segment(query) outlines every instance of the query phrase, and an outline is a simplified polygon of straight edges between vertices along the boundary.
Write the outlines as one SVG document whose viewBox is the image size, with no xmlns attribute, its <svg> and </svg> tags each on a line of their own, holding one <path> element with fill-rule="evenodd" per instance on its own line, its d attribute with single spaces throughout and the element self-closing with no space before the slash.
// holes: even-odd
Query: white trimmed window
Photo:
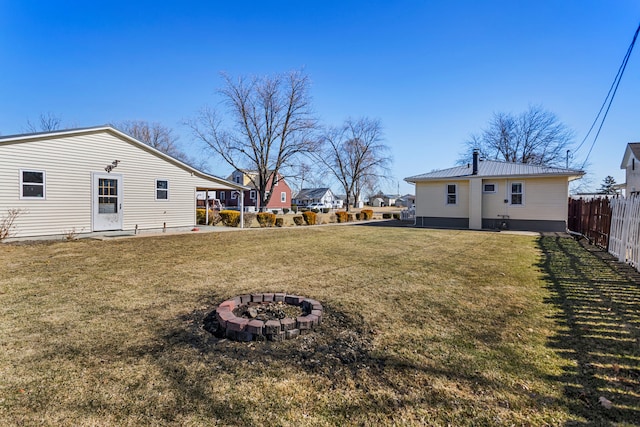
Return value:
<svg viewBox="0 0 640 427">
<path fill-rule="evenodd" d="M 238 195 L 236 191 L 231 191 L 231 199 L 233 200 L 237 199 L 237 195 Z"/>
<path fill-rule="evenodd" d="M 453 205 L 457 204 L 457 184 L 447 184 L 446 189 L 447 193 L 446 194 L 446 204 L 449 205 Z"/>
<path fill-rule="evenodd" d="M 46 194 L 45 192 L 46 176 L 45 171 L 25 170 L 20 170 L 20 199 L 44 199 Z"/>
<path fill-rule="evenodd" d="M 250 199 L 255 200 L 256 198 L 256 191 L 254 190 L 250 190 Z"/>
<path fill-rule="evenodd" d="M 156 179 L 156 197 L 155 195 L 156 200 L 169 200 L 169 181 L 165 179 Z"/>
<path fill-rule="evenodd" d="M 524 184 L 521 182 L 512 182 L 510 189 L 510 205 L 524 205 Z"/>
<path fill-rule="evenodd" d="M 286 192 L 281 192 L 281 202 L 283 202 L 283 203 L 287 201 Z"/>
<path fill-rule="evenodd" d="M 224 201 L 226 197 L 226 191 L 220 191 L 219 198 L 222 201 Z"/>
<path fill-rule="evenodd" d="M 483 192 L 486 193 L 496 193 L 497 189 L 496 188 L 496 184 L 490 183 L 486 183 L 484 184 L 483 185 Z"/>
</svg>

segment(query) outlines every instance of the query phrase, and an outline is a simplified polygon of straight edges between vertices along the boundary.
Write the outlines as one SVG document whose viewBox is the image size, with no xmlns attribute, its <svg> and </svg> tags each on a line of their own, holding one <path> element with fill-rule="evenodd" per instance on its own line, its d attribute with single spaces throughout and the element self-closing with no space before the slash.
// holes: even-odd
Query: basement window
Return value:
<svg viewBox="0 0 640 427">
<path fill-rule="evenodd" d="M 156 200 L 168 200 L 169 198 L 169 187 L 168 180 L 158 179 L 156 181 Z"/>
<path fill-rule="evenodd" d="M 448 184 L 447 187 L 447 193 L 446 204 L 449 205 L 453 205 L 457 204 L 457 184 Z"/>
<path fill-rule="evenodd" d="M 20 197 L 22 199 L 45 199 L 45 171 L 24 170 L 20 170 L 20 186 L 21 190 Z"/>
<path fill-rule="evenodd" d="M 488 184 L 488 183 L 483 185 L 483 192 L 486 193 L 496 193 L 496 184 Z"/>
</svg>

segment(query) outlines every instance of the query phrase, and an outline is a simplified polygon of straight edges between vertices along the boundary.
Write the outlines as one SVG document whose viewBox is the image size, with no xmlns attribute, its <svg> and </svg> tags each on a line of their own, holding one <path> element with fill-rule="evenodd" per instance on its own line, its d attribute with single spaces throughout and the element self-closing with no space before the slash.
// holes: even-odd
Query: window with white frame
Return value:
<svg viewBox="0 0 640 427">
<path fill-rule="evenodd" d="M 281 202 L 283 202 L 283 203 L 287 201 L 286 192 L 281 192 Z"/>
<path fill-rule="evenodd" d="M 28 170 L 20 170 L 20 197 L 24 199 L 45 199 L 45 193 L 46 175 L 44 171 Z"/>
<path fill-rule="evenodd" d="M 169 184 L 168 180 L 164 179 L 156 179 L 156 200 L 168 200 L 169 198 Z"/>
<path fill-rule="evenodd" d="M 250 193 L 250 199 L 255 200 L 256 198 L 256 192 L 255 190 L 251 190 Z"/>
<path fill-rule="evenodd" d="M 238 193 L 235 191 L 231 191 L 231 198 L 232 200 L 236 200 L 237 198 Z"/>
<path fill-rule="evenodd" d="M 447 184 L 446 204 L 449 205 L 453 205 L 457 204 L 457 184 Z"/>
<path fill-rule="evenodd" d="M 486 193 L 496 193 L 496 184 L 490 183 L 486 183 L 484 184 L 483 185 L 483 192 Z"/>
<path fill-rule="evenodd" d="M 524 187 L 522 182 L 511 182 L 510 201 L 510 205 L 524 205 Z"/>
<path fill-rule="evenodd" d="M 224 201 L 226 197 L 226 191 L 220 191 L 219 198 L 222 201 Z"/>
</svg>

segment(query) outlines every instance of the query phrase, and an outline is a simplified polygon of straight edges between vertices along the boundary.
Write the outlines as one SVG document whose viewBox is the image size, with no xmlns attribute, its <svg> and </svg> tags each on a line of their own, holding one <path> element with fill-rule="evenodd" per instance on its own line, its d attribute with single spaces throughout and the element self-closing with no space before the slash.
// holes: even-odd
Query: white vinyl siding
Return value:
<svg viewBox="0 0 640 427">
<path fill-rule="evenodd" d="M 461 181 L 455 182 L 457 189 L 457 197 L 458 201 L 457 205 L 446 205 L 446 184 L 441 181 L 435 181 L 433 182 L 422 182 L 416 183 L 416 216 L 433 217 L 462 218 L 468 218 L 469 213 L 468 209 L 469 189 L 469 181 Z"/>
<path fill-rule="evenodd" d="M 568 182 L 567 177 L 548 177 L 544 178 L 529 178 L 516 181 L 505 180 L 499 181 L 499 188 L 511 189 L 511 182 L 522 182 L 526 200 L 522 199 L 527 205 L 511 205 L 510 200 L 510 192 L 505 190 L 497 193 L 483 194 L 483 218 L 497 218 L 502 215 L 508 215 L 510 219 L 545 220 L 566 220 L 568 205 Z"/>
<path fill-rule="evenodd" d="M 120 161 L 115 172 L 123 176 L 122 194 L 123 230 L 162 228 L 165 223 L 167 227 L 182 227 L 195 225 L 195 195 L 197 187 L 225 189 L 229 187 L 200 176 L 157 154 L 149 149 L 110 132 L 100 130 L 57 137 L 43 135 L 27 141 L 0 141 L 0 183 L 0 206 L 25 210 L 15 221 L 17 237 L 64 234 L 65 230 L 75 229 L 79 233 L 92 231 L 92 196 L 94 191 L 91 178 L 93 172 L 101 172 L 116 159 Z M 46 200 L 22 199 L 18 175 L 20 170 L 46 171 Z M 171 200 L 156 200 L 155 181 L 159 170 L 171 184 Z"/>
</svg>

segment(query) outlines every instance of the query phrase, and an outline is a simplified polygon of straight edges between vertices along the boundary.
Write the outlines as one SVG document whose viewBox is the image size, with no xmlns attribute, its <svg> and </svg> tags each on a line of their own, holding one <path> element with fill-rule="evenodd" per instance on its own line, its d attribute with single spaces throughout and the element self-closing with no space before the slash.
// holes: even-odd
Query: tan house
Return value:
<svg viewBox="0 0 640 427">
<path fill-rule="evenodd" d="M 620 168 L 625 170 L 626 179 L 625 190 L 625 195 L 628 197 L 634 195 L 640 194 L 640 143 L 628 143 L 626 148 Z"/>
<path fill-rule="evenodd" d="M 19 209 L 20 213 L 15 222 L 15 237 L 47 236 L 106 231 L 158 229 L 192 226 L 196 224 L 196 193 L 202 191 L 245 190 L 243 186 L 206 174 L 139 141 L 110 126 L 65 130 L 42 133 L 0 137 L 0 218 L 10 209 Z"/>
<path fill-rule="evenodd" d="M 480 160 L 476 152 L 472 164 L 451 168 L 405 178 L 406 182 L 415 183 L 415 225 L 421 227 L 432 227 L 478 229 L 503 229 L 566 232 L 568 206 L 568 185 L 570 181 L 582 177 L 585 173 L 579 170 L 494 161 Z"/>
</svg>

